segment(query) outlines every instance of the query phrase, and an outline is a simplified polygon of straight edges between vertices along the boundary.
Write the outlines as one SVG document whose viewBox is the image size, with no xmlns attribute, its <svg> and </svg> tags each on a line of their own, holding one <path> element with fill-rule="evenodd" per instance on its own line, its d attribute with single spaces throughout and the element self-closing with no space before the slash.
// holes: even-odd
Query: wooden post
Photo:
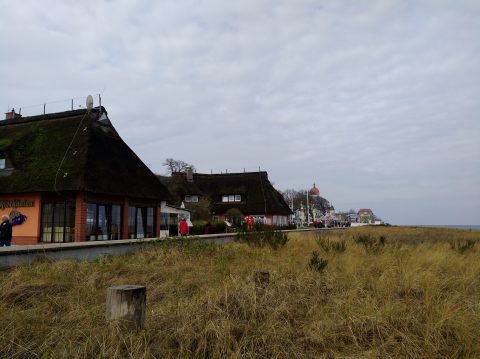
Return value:
<svg viewBox="0 0 480 359">
<path fill-rule="evenodd" d="M 137 285 L 119 285 L 108 288 L 107 292 L 106 311 L 106 315 L 107 321 L 117 321 L 123 326 L 128 329 L 139 330 L 143 328 L 145 320 L 146 298 L 146 287 Z"/>
<path fill-rule="evenodd" d="M 254 277 L 255 287 L 257 289 L 266 289 L 269 284 L 270 274 L 268 271 L 264 270 L 259 270 L 254 273 Z"/>
</svg>

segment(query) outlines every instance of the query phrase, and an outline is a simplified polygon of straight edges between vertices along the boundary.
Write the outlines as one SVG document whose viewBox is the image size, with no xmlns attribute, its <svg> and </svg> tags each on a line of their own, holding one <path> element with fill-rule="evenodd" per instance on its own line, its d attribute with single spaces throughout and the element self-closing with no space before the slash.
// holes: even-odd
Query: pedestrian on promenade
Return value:
<svg viewBox="0 0 480 359">
<path fill-rule="evenodd" d="M 188 235 L 188 224 L 185 218 L 183 218 L 180 223 L 179 227 L 180 233 L 181 236 L 185 236 Z"/>
<path fill-rule="evenodd" d="M 7 247 L 11 245 L 12 235 L 12 224 L 10 223 L 9 216 L 7 215 L 3 215 L 2 218 L 2 222 L 0 225 L 0 247 L 6 246 Z"/>
<path fill-rule="evenodd" d="M 253 228 L 254 220 L 252 216 L 247 216 L 246 220 L 247 228 L 248 230 L 252 230 Z"/>
</svg>

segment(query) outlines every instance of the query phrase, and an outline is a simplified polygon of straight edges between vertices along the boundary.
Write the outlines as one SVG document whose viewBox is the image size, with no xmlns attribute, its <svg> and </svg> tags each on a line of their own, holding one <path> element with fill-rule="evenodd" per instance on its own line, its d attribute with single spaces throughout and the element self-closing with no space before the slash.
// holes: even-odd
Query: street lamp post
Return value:
<svg viewBox="0 0 480 359">
<path fill-rule="evenodd" d="M 306 201 L 307 205 L 306 203 L 307 215 L 307 228 L 310 224 L 309 209 L 309 200 L 308 191 L 306 191 Z"/>
</svg>

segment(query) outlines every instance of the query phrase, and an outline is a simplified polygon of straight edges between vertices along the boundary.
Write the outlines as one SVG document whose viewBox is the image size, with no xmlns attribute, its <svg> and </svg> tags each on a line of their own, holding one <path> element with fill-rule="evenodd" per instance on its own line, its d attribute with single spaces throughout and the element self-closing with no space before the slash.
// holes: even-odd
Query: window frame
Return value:
<svg viewBox="0 0 480 359">
<path fill-rule="evenodd" d="M 221 196 L 221 202 L 224 203 L 235 203 L 242 202 L 242 195 L 240 194 L 227 194 Z"/>
<path fill-rule="evenodd" d="M 185 202 L 190 203 L 197 203 L 199 200 L 199 196 L 197 195 L 185 195 L 184 200 Z"/>
<path fill-rule="evenodd" d="M 98 203 L 90 202 L 86 204 L 87 209 L 85 225 L 85 241 L 100 241 L 117 240 L 121 239 L 121 233 L 123 218 L 122 214 L 123 206 L 117 203 Z M 95 210 L 93 220 L 93 225 L 91 229 L 88 223 L 89 219 L 88 206 L 94 206 Z M 99 224 L 100 214 L 100 207 L 103 207 L 106 226 L 101 228 Z M 118 213 L 116 213 L 114 222 L 114 207 L 118 207 Z M 92 228 L 97 228 L 97 230 L 92 235 Z M 117 226 L 117 230 L 113 231 L 114 226 Z M 104 234 L 103 228 L 107 229 Z M 119 223 L 117 225 L 117 218 Z"/>
<path fill-rule="evenodd" d="M 66 202 L 52 201 L 42 201 L 41 206 L 40 234 L 39 241 L 43 243 L 70 243 L 75 241 L 76 226 L 75 225 L 76 209 L 75 202 L 65 201 Z M 49 218 L 47 220 L 46 208 L 47 206 L 51 206 L 51 210 Z M 61 215 L 57 217 L 56 214 L 60 212 Z M 62 228 L 61 232 L 56 231 L 60 228 Z M 45 231 L 46 228 L 50 229 L 49 231 Z M 56 239 L 61 237 L 61 241 Z M 47 223 L 50 227 L 46 227 Z M 56 225 L 60 223 L 63 225 Z"/>
<path fill-rule="evenodd" d="M 156 225 L 157 217 L 156 219 L 157 207 L 139 206 L 128 206 L 128 232 L 127 237 L 130 239 L 155 238 L 156 234 Z M 143 230 L 141 234 L 139 230 L 139 225 L 141 225 L 140 229 Z M 142 223 L 139 222 L 139 214 L 142 221 Z M 134 229 L 134 232 L 131 230 Z"/>
<path fill-rule="evenodd" d="M 6 169 L 6 165 L 7 161 L 6 156 L 4 152 L 5 151 L 0 151 L 0 170 Z"/>
</svg>

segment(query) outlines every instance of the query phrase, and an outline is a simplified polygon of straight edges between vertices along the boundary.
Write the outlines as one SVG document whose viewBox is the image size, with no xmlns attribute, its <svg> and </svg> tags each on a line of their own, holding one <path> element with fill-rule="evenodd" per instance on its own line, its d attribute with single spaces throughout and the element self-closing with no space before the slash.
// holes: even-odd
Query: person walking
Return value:
<svg viewBox="0 0 480 359">
<path fill-rule="evenodd" d="M 0 247 L 7 246 L 5 247 L 11 246 L 12 234 L 12 224 L 10 223 L 9 216 L 7 215 L 3 215 L 2 218 L 2 222 L 0 225 Z"/>
<path fill-rule="evenodd" d="M 185 218 L 183 218 L 180 223 L 179 227 L 180 233 L 181 236 L 185 236 L 188 235 L 188 224 Z"/>
<path fill-rule="evenodd" d="M 246 220 L 247 228 L 248 230 L 252 230 L 253 228 L 254 220 L 252 216 L 247 216 Z"/>
</svg>

